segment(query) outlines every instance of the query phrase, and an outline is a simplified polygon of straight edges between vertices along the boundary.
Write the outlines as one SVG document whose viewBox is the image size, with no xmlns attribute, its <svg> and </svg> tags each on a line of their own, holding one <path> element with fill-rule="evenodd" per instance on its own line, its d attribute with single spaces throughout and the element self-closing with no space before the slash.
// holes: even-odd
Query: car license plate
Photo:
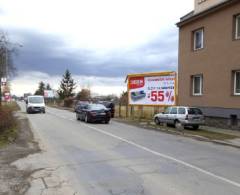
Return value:
<svg viewBox="0 0 240 195">
<path fill-rule="evenodd" d="M 100 113 L 100 115 L 106 115 L 106 113 Z"/>
<path fill-rule="evenodd" d="M 193 117 L 194 120 L 199 120 L 201 118 L 197 117 Z"/>
</svg>

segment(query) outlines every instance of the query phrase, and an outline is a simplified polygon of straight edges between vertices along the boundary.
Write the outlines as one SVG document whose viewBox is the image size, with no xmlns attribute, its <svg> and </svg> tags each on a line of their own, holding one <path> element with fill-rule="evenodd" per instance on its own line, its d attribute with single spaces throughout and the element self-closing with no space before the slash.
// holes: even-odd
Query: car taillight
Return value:
<svg viewBox="0 0 240 195">
<path fill-rule="evenodd" d="M 94 116 L 98 113 L 95 112 L 91 112 L 89 113 Z"/>
<path fill-rule="evenodd" d="M 185 120 L 188 120 L 189 119 L 188 116 L 187 114 Z"/>
</svg>

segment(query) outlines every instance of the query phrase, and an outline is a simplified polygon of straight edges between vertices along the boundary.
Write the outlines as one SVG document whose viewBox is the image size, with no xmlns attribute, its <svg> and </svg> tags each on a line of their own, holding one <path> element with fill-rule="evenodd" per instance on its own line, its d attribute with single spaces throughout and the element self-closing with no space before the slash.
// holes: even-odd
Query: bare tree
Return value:
<svg viewBox="0 0 240 195">
<path fill-rule="evenodd" d="M 13 54 L 17 54 L 17 51 L 16 44 L 11 43 L 9 40 L 7 35 L 2 31 L 0 31 L 0 105 L 1 107 L 2 97 L 2 86 L 1 79 L 3 78 L 7 78 L 14 75 L 16 72 L 16 68 L 13 62 Z"/>
<path fill-rule="evenodd" d="M 84 101 L 90 101 L 91 99 L 91 91 L 88 89 L 83 89 L 78 93 L 76 98 L 79 100 Z"/>
</svg>

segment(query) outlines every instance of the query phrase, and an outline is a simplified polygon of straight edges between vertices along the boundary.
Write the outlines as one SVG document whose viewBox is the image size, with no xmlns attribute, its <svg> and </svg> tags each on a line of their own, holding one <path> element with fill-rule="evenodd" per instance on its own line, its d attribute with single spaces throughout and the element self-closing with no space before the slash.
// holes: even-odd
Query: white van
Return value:
<svg viewBox="0 0 240 195">
<path fill-rule="evenodd" d="M 26 106 L 26 112 L 29 113 L 37 113 L 35 112 L 45 113 L 45 106 L 44 97 L 42 96 L 29 96 L 27 97 Z"/>
</svg>

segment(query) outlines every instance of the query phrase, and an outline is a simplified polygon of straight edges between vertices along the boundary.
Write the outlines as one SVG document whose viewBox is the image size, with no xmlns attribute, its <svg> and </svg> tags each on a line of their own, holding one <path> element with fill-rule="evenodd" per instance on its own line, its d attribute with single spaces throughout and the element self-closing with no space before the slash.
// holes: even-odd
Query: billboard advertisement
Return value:
<svg viewBox="0 0 240 195">
<path fill-rule="evenodd" d="M 129 75 L 128 76 L 128 93 L 129 105 L 136 105 L 159 106 L 169 106 L 176 105 L 176 72 L 160 72 L 158 73 L 133 74 Z"/>
<path fill-rule="evenodd" d="M 55 97 L 54 92 L 53 90 L 44 90 L 44 97 L 47 98 L 54 98 Z"/>
<path fill-rule="evenodd" d="M 9 92 L 4 92 L 3 97 L 4 97 L 4 101 L 8 102 L 11 101 L 11 96 Z"/>
</svg>

